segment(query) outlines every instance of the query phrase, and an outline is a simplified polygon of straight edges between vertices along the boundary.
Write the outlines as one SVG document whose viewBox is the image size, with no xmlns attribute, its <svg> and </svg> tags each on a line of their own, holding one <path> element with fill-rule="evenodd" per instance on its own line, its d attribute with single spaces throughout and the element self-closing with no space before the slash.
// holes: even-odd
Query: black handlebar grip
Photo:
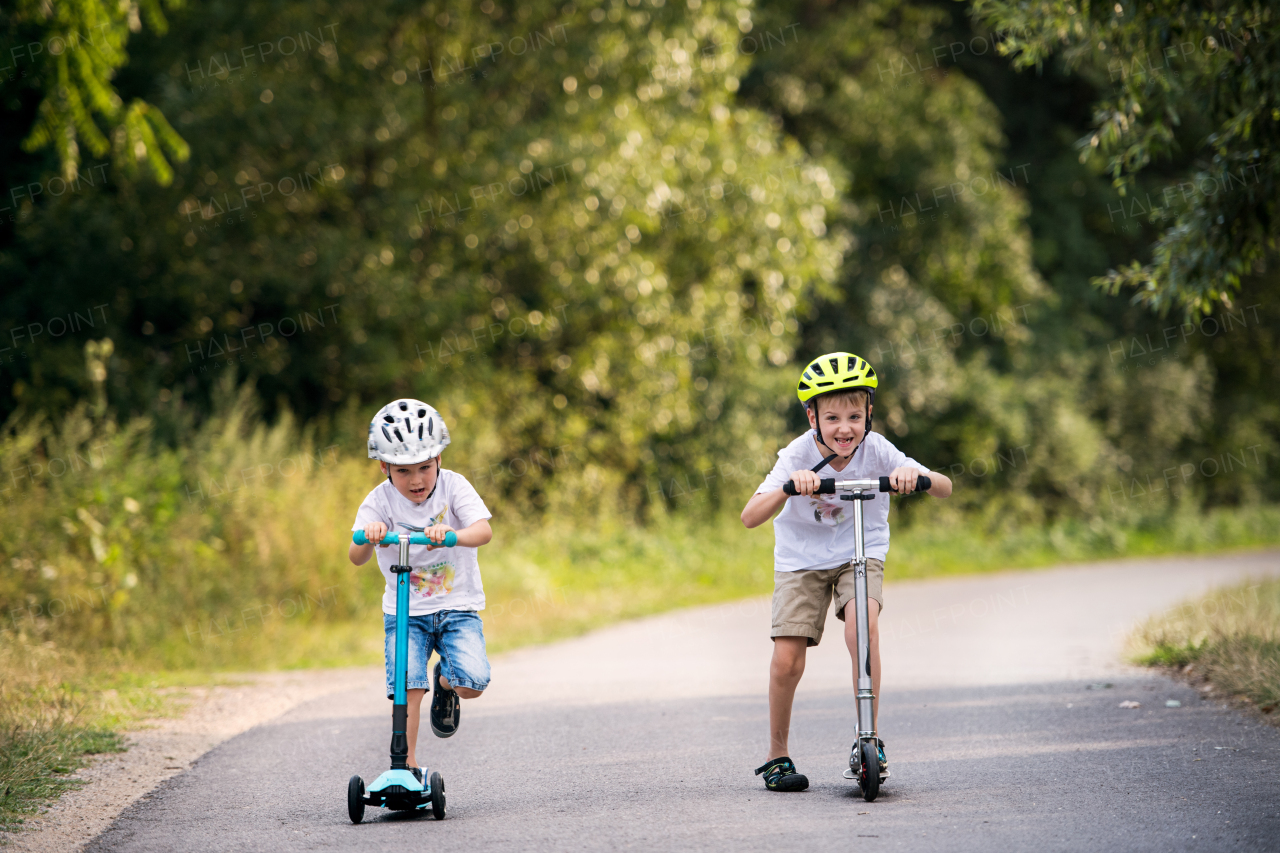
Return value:
<svg viewBox="0 0 1280 853">
<path fill-rule="evenodd" d="M 915 492 L 921 492 L 928 491 L 932 486 L 931 479 L 926 475 L 919 475 L 916 484 Z M 889 477 L 881 475 L 880 479 L 879 491 L 884 492 L 890 492 L 894 491 L 890 485 Z"/>
<path fill-rule="evenodd" d="M 815 494 L 835 494 L 835 478 L 824 478 L 820 480 L 820 485 Z M 783 487 L 784 494 L 790 496 L 794 496 L 798 494 L 792 481 L 788 480 Z"/>
</svg>

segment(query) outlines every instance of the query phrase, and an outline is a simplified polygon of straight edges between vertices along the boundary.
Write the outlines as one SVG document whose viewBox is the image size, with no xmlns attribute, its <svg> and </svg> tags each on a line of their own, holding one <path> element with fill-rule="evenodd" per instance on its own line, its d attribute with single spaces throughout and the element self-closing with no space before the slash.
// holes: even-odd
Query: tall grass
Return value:
<svg viewBox="0 0 1280 853">
<path fill-rule="evenodd" d="M 346 558 L 351 522 L 361 499 L 381 480 L 360 439 L 326 438 L 286 416 L 269 426 L 254 415 L 251 389 L 227 396 L 218 413 L 174 447 L 157 441 L 146 419 L 119 425 L 78 412 L 57 421 L 15 419 L 0 432 L 0 463 L 7 474 L 0 493 L 0 637 L 11 646 L 41 645 L 100 657 L 105 649 L 131 665 L 159 669 L 307 666 L 377 660 L 381 647 L 378 611 L 383 579 L 371 564 L 356 569 Z M 643 528 L 596 501 L 551 501 L 559 509 L 533 518 L 509 494 L 486 494 L 497 536 L 479 555 L 488 598 L 487 633 L 496 649 L 573 633 L 610 620 L 680 606 L 767 592 L 771 587 L 772 529 L 743 530 L 735 512 L 756 484 L 743 481 L 724 500 L 733 510 L 660 513 Z M 957 514 L 948 503 L 909 497 L 911 515 L 895 517 L 889 575 L 899 578 L 1049 564 L 1065 560 L 1258 546 L 1280 541 L 1280 508 L 1264 506 L 1201 513 L 1190 500 L 1154 511 L 1126 506 L 1110 516 L 1034 527 L 1000 526 Z"/>
</svg>

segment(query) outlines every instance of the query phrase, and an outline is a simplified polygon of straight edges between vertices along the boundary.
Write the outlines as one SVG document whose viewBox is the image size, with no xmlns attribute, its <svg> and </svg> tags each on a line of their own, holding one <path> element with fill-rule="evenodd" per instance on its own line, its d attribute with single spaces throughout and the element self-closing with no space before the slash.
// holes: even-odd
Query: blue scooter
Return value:
<svg viewBox="0 0 1280 853">
<path fill-rule="evenodd" d="M 392 736 L 390 751 L 391 769 L 383 773 L 366 789 L 363 779 L 358 774 L 350 777 L 348 789 L 348 808 L 351 821 L 355 824 L 362 823 L 366 804 L 398 811 L 411 811 L 430 807 L 436 820 L 444 820 L 446 803 L 444 781 L 439 772 L 433 772 L 425 784 L 407 767 L 407 691 L 409 584 L 410 577 L 409 544 L 435 544 L 423 533 L 401 534 L 389 531 L 380 544 L 385 545 L 399 544 L 399 565 L 390 566 L 390 571 L 397 576 L 395 655 L 396 666 L 394 690 Z M 449 530 L 444 539 L 443 547 L 453 547 L 457 540 L 456 534 Z M 358 545 L 369 544 L 363 531 L 355 531 L 352 540 Z"/>
</svg>

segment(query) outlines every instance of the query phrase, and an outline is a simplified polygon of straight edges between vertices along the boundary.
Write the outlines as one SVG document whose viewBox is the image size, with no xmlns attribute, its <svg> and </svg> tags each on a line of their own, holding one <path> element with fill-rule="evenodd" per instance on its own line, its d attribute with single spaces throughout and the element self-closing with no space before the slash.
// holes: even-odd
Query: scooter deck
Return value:
<svg viewBox="0 0 1280 853">
<path fill-rule="evenodd" d="M 427 808 L 431 803 L 431 792 L 429 783 L 420 783 L 410 770 L 392 770 L 384 771 L 367 789 L 364 802 L 368 805 L 393 809 L 412 809 Z M 426 768 L 422 768 L 424 777 L 428 776 Z"/>
</svg>

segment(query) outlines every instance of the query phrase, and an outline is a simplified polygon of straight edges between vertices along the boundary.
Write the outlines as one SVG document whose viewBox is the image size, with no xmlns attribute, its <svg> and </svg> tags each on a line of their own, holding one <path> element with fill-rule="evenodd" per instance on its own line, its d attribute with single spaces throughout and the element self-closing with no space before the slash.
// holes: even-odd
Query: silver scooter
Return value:
<svg viewBox="0 0 1280 853">
<path fill-rule="evenodd" d="M 878 744 L 874 715 L 874 695 L 871 675 L 868 618 L 868 601 L 862 501 L 875 499 L 876 494 L 867 492 L 894 492 L 886 475 L 878 478 L 839 480 L 824 477 L 815 494 L 841 494 L 841 499 L 853 502 L 855 552 L 851 559 L 855 573 L 855 602 L 857 625 L 858 667 L 857 690 L 858 734 L 851 750 L 848 770 L 843 774 L 846 779 L 857 780 L 865 800 L 871 803 L 878 795 L 880 785 L 888 775 L 882 777 L 879 771 Z M 927 491 L 932 485 L 929 476 L 919 475 L 915 492 Z M 794 483 L 789 480 L 783 486 L 784 494 L 797 495 Z"/>
</svg>

